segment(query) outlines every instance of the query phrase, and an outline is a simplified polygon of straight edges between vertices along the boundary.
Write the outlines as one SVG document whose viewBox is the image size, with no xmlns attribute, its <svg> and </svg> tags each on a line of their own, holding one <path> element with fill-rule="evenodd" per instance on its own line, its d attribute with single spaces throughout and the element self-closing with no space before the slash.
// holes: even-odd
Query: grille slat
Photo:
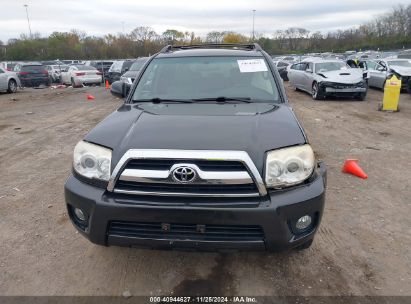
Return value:
<svg viewBox="0 0 411 304">
<path fill-rule="evenodd" d="M 238 194 L 246 193 L 259 192 L 254 184 L 223 185 L 201 185 L 179 184 L 151 183 L 146 183 L 130 182 L 119 180 L 116 185 L 116 189 L 123 190 L 154 192 L 184 193 L 199 193 L 203 194 L 212 193 L 223 193 L 221 194 L 240 193 Z"/>
<path fill-rule="evenodd" d="M 132 159 L 127 163 L 126 168 L 130 169 L 153 170 L 168 170 L 176 163 L 188 163 L 197 165 L 201 170 L 208 171 L 248 171 L 245 167 L 241 162 L 235 161 L 224 161 L 204 160 L 182 159 Z"/>
<path fill-rule="evenodd" d="M 210 229 L 211 230 L 207 230 L 207 234 L 219 236 L 219 235 L 232 236 L 243 236 L 256 235 L 256 236 L 260 235 L 260 231 L 259 230 L 241 231 L 213 231 Z M 156 233 L 158 232 L 158 228 L 154 228 L 150 229 L 133 227 L 132 229 L 130 228 L 120 227 L 116 227 L 116 230 L 125 233 Z M 172 234 L 192 234 L 192 229 L 177 228 L 173 228 Z"/>
<path fill-rule="evenodd" d="M 140 238 L 157 239 L 183 240 L 206 241 L 262 241 L 264 238 L 264 233 L 261 227 L 257 226 L 233 226 L 211 225 L 202 225 L 206 231 L 202 232 L 197 231 L 197 225 L 193 224 L 170 224 L 169 231 L 163 231 L 161 223 L 126 222 L 115 221 L 110 224 L 108 232 L 109 236 L 132 237 Z"/>
</svg>

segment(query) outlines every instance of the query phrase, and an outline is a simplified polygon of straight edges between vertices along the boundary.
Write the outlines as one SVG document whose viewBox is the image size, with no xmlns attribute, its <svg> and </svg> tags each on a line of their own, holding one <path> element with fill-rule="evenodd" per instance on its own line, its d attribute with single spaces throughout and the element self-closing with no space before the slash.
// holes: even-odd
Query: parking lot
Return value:
<svg viewBox="0 0 411 304">
<path fill-rule="evenodd" d="M 411 98 L 409 94 L 401 94 L 400 113 L 377 112 L 378 103 L 382 101 L 383 92 L 370 89 L 364 102 L 344 100 L 313 101 L 308 94 L 296 92 L 286 83 L 288 97 L 305 129 L 318 157 L 326 162 L 328 169 L 328 185 L 325 212 L 322 224 L 312 247 L 306 251 L 274 253 L 211 253 L 145 250 L 113 247 L 102 247 L 92 244 L 75 231 L 66 214 L 63 192 L 63 185 L 71 169 L 72 154 L 75 144 L 104 117 L 122 103 L 102 87 L 54 89 L 26 89 L 15 94 L 0 94 L 0 238 L 0 295 L 121 295 L 125 292 L 135 295 L 186 295 L 190 294 L 231 295 L 411 295 L 411 235 L 410 231 L 411 205 L 411 177 L 410 162 L 411 140 Z M 341 172 L 344 159 L 357 158 L 370 178 L 363 180 Z M 86 100 L 86 93 L 94 94 L 96 100 Z"/>
</svg>

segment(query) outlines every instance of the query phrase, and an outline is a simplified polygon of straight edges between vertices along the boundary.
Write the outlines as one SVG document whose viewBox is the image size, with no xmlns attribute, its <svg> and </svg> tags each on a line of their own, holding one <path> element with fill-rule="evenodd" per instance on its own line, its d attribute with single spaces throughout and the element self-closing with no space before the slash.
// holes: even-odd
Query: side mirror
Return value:
<svg viewBox="0 0 411 304">
<path fill-rule="evenodd" d="M 117 97 L 123 98 L 127 97 L 131 87 L 131 85 L 125 82 L 121 81 L 116 81 L 112 83 L 110 93 L 111 91 L 111 94 Z"/>
<path fill-rule="evenodd" d="M 127 66 L 124 70 L 124 72 L 127 72 L 129 69 Z"/>
<path fill-rule="evenodd" d="M 306 72 L 311 73 L 313 72 L 312 69 L 308 68 L 307 67 Z"/>
</svg>

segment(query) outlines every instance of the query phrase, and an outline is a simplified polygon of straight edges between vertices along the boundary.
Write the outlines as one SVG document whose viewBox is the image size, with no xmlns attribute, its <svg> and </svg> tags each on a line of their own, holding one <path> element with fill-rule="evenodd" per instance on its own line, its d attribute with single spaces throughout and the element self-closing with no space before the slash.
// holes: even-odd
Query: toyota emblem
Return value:
<svg viewBox="0 0 411 304">
<path fill-rule="evenodd" d="M 173 170 L 172 173 L 172 177 L 174 181 L 181 183 L 189 183 L 193 182 L 196 178 L 197 175 L 196 170 L 188 166 L 179 166 Z"/>
</svg>

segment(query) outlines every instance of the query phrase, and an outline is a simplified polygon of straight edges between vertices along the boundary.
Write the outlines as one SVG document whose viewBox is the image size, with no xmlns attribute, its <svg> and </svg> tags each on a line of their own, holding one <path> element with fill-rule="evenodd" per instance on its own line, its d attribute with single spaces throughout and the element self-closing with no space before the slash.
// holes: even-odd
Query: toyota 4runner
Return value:
<svg viewBox="0 0 411 304">
<path fill-rule="evenodd" d="M 281 250 L 291 248 L 305 249 L 310 246 L 320 223 L 323 211 L 326 180 L 326 169 L 324 163 L 316 161 L 313 151 L 301 126 L 288 102 L 281 79 L 270 57 L 257 44 L 243 45 L 218 45 L 167 46 L 145 63 L 132 85 L 124 82 L 115 82 L 112 87 L 112 94 L 126 98 L 124 104 L 95 127 L 75 147 L 72 173 L 65 184 L 65 198 L 70 218 L 75 227 L 94 244 L 166 249 L 229 250 Z"/>
</svg>

